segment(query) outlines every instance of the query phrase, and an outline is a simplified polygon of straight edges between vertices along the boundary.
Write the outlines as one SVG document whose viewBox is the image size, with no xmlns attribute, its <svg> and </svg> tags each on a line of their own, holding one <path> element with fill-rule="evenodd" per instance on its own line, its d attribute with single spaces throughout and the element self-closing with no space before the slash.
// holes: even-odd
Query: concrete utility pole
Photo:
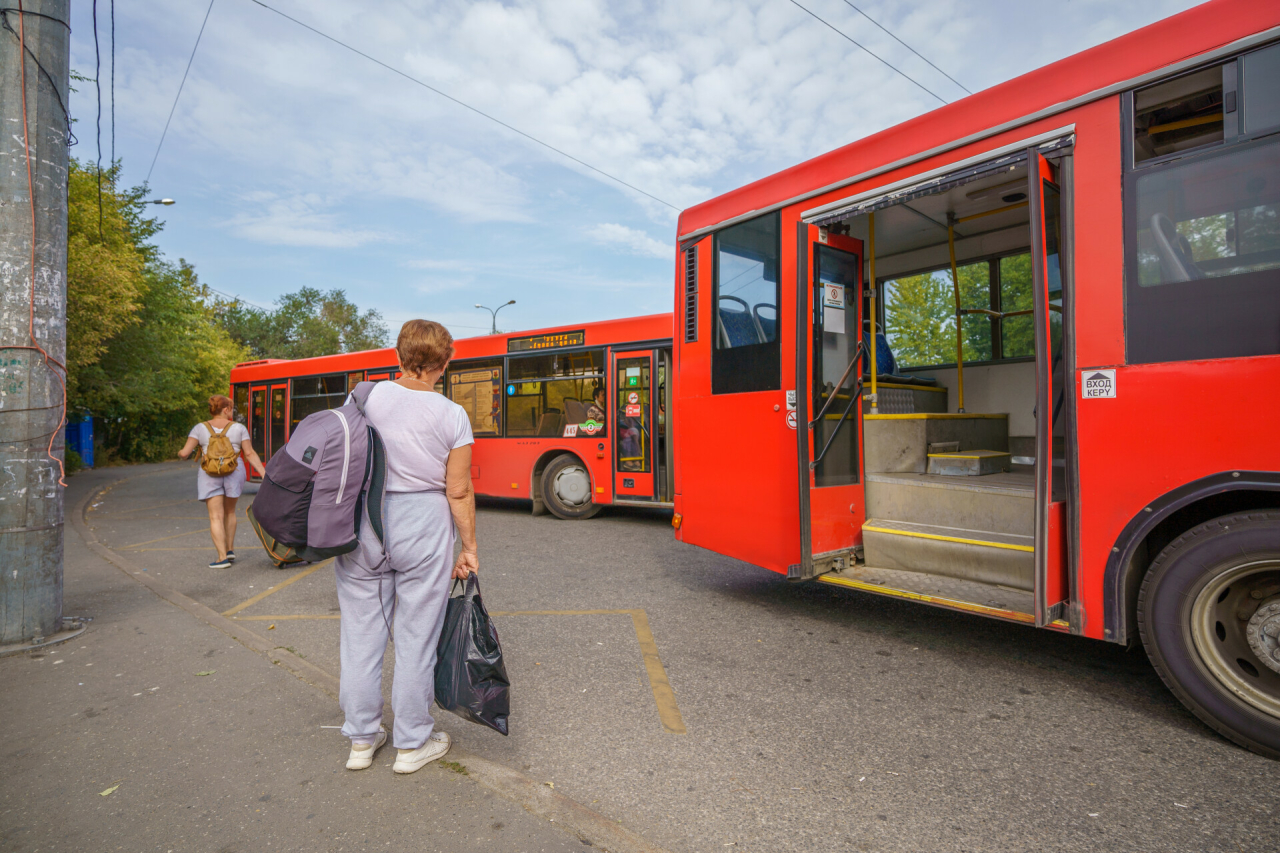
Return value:
<svg viewBox="0 0 1280 853">
<path fill-rule="evenodd" d="M 59 463 L 48 456 L 52 437 L 52 455 L 63 457 L 61 366 L 49 365 L 37 346 L 59 365 L 65 361 L 66 336 L 67 204 L 68 160 L 69 0 L 22 0 L 11 0 L 0 12 L 0 646 L 51 636 L 62 630 L 64 500 Z"/>
</svg>

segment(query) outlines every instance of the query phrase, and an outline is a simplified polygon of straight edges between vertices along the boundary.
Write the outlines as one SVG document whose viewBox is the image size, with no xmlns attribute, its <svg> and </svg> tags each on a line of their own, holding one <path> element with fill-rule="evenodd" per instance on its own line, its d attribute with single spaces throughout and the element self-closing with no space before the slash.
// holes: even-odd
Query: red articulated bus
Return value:
<svg viewBox="0 0 1280 853">
<path fill-rule="evenodd" d="M 672 315 L 666 314 L 456 340 L 456 354 L 437 389 L 467 409 L 475 438 L 472 475 L 477 494 L 532 499 L 535 515 L 548 511 L 562 518 L 588 518 L 608 504 L 671 507 L 673 499 L 671 421 Z M 231 374 L 233 402 L 264 461 L 285 445 L 292 427 L 311 413 L 340 405 L 357 382 L 398 378 L 396 351 L 391 348 L 297 360 L 263 360 L 236 365 Z"/>
<path fill-rule="evenodd" d="M 675 292 L 675 508 L 678 539 L 788 575 L 1118 643 L 1142 642 L 1171 691 L 1208 724 L 1249 749 L 1280 758 L 1280 394 L 1280 323 L 1280 5 L 1252 0 L 1215 0 L 687 209 L 679 218 Z"/>
</svg>

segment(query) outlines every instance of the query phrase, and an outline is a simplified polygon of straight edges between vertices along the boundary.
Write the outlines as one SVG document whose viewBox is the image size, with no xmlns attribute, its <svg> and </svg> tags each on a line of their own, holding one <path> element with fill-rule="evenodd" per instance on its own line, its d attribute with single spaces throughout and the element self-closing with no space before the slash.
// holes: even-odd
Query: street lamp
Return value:
<svg viewBox="0 0 1280 853">
<path fill-rule="evenodd" d="M 174 204 L 175 200 L 167 198 L 157 199 L 144 201 L 143 203 L 169 206 Z"/>
<path fill-rule="evenodd" d="M 496 314 L 504 307 L 514 304 L 516 300 L 512 299 L 495 309 L 491 309 L 478 303 L 474 305 L 477 308 L 481 308 L 485 310 L 490 310 L 492 322 L 491 334 L 497 334 L 498 332 L 496 325 Z"/>
</svg>

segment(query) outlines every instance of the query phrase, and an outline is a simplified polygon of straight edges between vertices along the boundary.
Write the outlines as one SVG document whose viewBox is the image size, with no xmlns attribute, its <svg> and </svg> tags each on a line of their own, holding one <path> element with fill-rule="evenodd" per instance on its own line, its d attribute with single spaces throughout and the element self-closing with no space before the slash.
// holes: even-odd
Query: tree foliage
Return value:
<svg viewBox="0 0 1280 853">
<path fill-rule="evenodd" d="M 256 308 L 239 301 L 222 302 L 218 306 L 219 321 L 235 340 L 247 348 L 254 358 L 303 358 L 386 347 L 389 333 L 380 313 L 372 308 L 362 313 L 339 288 L 324 293 L 314 288 L 304 287 L 279 299 L 274 310 Z"/>
<path fill-rule="evenodd" d="M 69 185 L 68 249 L 68 407 L 71 412 L 88 411 L 95 417 L 96 440 L 108 460 L 143 461 L 164 458 L 180 445 L 192 423 L 207 416 L 207 397 L 226 391 L 229 369 L 248 355 L 218 324 L 208 290 L 200 284 L 190 263 L 169 263 L 148 240 L 161 229 L 158 221 L 141 216 L 145 186 L 122 190 L 115 186 L 119 166 L 101 174 L 102 218 L 99 232 L 98 198 L 99 184 L 95 169 L 72 161 Z"/>
</svg>

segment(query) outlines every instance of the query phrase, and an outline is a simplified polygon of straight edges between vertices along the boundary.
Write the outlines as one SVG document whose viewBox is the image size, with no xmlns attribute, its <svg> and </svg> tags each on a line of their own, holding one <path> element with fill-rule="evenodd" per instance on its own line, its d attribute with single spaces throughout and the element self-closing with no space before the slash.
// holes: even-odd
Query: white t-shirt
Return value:
<svg viewBox="0 0 1280 853">
<path fill-rule="evenodd" d="M 366 417 L 378 432 L 386 448 L 387 464 L 387 492 L 441 491 L 445 490 L 446 462 L 451 450 L 474 443 L 470 421 L 464 409 L 440 393 L 413 390 L 390 381 L 378 382 L 370 393 L 365 406 Z"/>
<path fill-rule="evenodd" d="M 225 428 L 225 434 L 236 453 L 240 452 L 241 443 L 249 439 L 249 434 L 247 429 L 244 425 L 237 422 L 231 424 L 229 428 Z M 209 441 L 211 437 L 207 423 L 203 422 L 194 426 L 187 437 L 197 439 L 203 452 L 207 450 Z"/>
</svg>

